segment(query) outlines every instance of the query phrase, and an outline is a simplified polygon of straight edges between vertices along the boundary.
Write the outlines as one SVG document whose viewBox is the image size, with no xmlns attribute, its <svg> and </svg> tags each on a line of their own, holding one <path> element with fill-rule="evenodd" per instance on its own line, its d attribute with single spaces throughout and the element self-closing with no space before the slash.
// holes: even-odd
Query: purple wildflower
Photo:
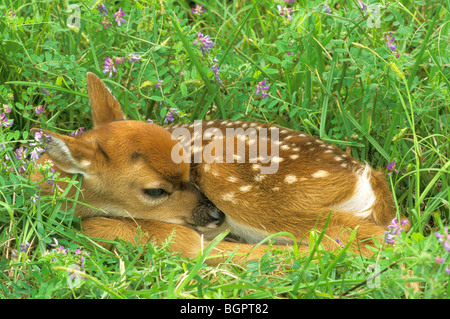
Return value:
<svg viewBox="0 0 450 319">
<path fill-rule="evenodd" d="M 46 150 L 40 147 L 35 147 L 32 151 L 30 155 L 30 157 L 32 161 L 35 166 L 37 165 L 37 161 L 40 157 L 45 151 Z"/>
<path fill-rule="evenodd" d="M 446 274 L 450 275 L 450 266 L 447 266 L 445 269 Z"/>
<path fill-rule="evenodd" d="M 102 26 L 103 24 L 103 29 L 107 29 L 108 28 L 112 25 L 108 18 L 107 17 L 103 17 L 105 18 L 101 21 Z"/>
<path fill-rule="evenodd" d="M 5 113 L 11 113 L 12 111 L 12 109 L 8 106 L 10 105 L 4 104 L 3 105 L 3 109 Z"/>
<path fill-rule="evenodd" d="M 7 127 L 12 126 L 13 124 L 13 120 L 9 120 L 5 115 L 5 113 L 0 113 L 0 125 L 6 128 Z"/>
<path fill-rule="evenodd" d="M 128 55 L 129 61 L 129 62 L 133 64 L 133 63 L 137 63 L 143 58 L 138 54 L 136 54 L 132 53 Z"/>
<path fill-rule="evenodd" d="M 36 199 L 41 199 L 39 198 L 41 197 L 36 194 L 34 194 L 30 199 L 31 202 L 35 205 L 37 205 Z"/>
<path fill-rule="evenodd" d="M 368 8 L 367 4 L 366 4 L 363 2 L 359 0 L 358 1 L 358 5 L 361 12 L 365 17 L 366 11 L 367 13 Z"/>
<path fill-rule="evenodd" d="M 223 84 L 223 83 L 219 76 L 218 63 L 217 65 L 218 60 L 215 58 L 214 57 L 213 61 L 216 62 L 211 68 L 211 69 L 213 72 L 216 78 L 216 82 L 221 85 Z"/>
<path fill-rule="evenodd" d="M 270 86 L 268 85 L 266 85 L 266 80 L 264 80 L 260 82 L 259 81 L 256 87 L 258 89 L 255 92 L 256 95 L 259 95 L 260 91 L 264 100 L 265 99 L 266 99 L 268 95 L 265 91 L 267 91 L 268 90 Z"/>
<path fill-rule="evenodd" d="M 328 14 L 332 13 L 331 12 L 331 10 L 328 4 L 326 3 L 325 3 L 322 9 L 322 11 Z"/>
<path fill-rule="evenodd" d="M 52 244 L 49 244 L 50 246 L 55 247 L 55 248 L 51 250 L 59 253 L 63 253 L 64 255 L 68 255 L 67 254 L 69 250 L 70 249 L 66 249 L 62 246 L 58 246 L 59 244 L 57 239 L 55 238 L 54 237 L 54 242 L 56 243 Z"/>
<path fill-rule="evenodd" d="M 399 58 L 399 54 L 397 50 L 396 51 L 397 47 L 395 44 L 393 44 L 395 40 L 395 38 L 393 35 L 391 38 L 392 33 L 389 33 L 388 37 L 387 35 L 387 43 L 388 47 L 392 53 L 394 53 L 397 58 Z"/>
<path fill-rule="evenodd" d="M 39 105 L 35 110 L 36 114 L 40 114 L 44 112 L 44 110 L 43 105 Z"/>
<path fill-rule="evenodd" d="M 164 123 L 167 124 L 169 122 L 173 122 L 174 120 L 175 115 L 180 115 L 180 113 L 177 108 L 170 108 L 165 117 Z"/>
<path fill-rule="evenodd" d="M 387 227 L 389 230 L 385 232 L 386 237 L 384 241 L 391 244 L 395 244 L 397 242 L 397 238 L 401 233 L 403 230 L 402 226 L 409 222 L 406 218 L 399 223 L 397 218 L 394 218 L 391 222 L 391 224 Z"/>
<path fill-rule="evenodd" d="M 162 80 L 158 80 L 155 84 L 156 89 L 160 89 L 162 87 L 163 81 Z"/>
<path fill-rule="evenodd" d="M 126 58 L 124 57 L 118 57 L 114 59 L 116 65 L 121 64 L 123 64 Z"/>
<path fill-rule="evenodd" d="M 292 13 L 292 11 L 291 9 L 286 7 L 286 6 L 282 8 L 280 5 L 277 5 L 278 10 L 280 15 L 282 16 L 286 16 L 287 20 L 292 20 L 292 18 L 290 14 Z"/>
<path fill-rule="evenodd" d="M 110 57 L 106 58 L 104 63 L 105 63 L 103 71 L 103 73 L 105 73 L 109 72 L 109 78 L 111 78 L 113 72 L 117 72 L 117 70 L 114 66 L 114 62 Z"/>
<path fill-rule="evenodd" d="M 76 136 L 83 134 L 85 130 L 85 127 L 80 127 L 79 129 L 74 132 L 71 133 L 71 136 L 75 137 Z"/>
<path fill-rule="evenodd" d="M 118 26 L 121 26 L 121 22 L 122 23 L 128 22 L 122 18 L 126 15 L 125 11 L 124 13 L 120 7 L 119 10 L 114 14 L 115 18 L 116 23 L 117 21 Z"/>
<path fill-rule="evenodd" d="M 49 96 L 49 92 L 44 88 L 41 88 L 42 91 L 45 95 Z"/>
<path fill-rule="evenodd" d="M 16 160 L 21 161 L 21 160 L 25 160 L 26 156 L 26 148 L 25 150 L 23 146 L 20 146 L 22 147 L 16 149 L 15 152 L 15 156 Z"/>
<path fill-rule="evenodd" d="M 99 13 L 104 15 L 105 17 L 107 14 L 108 10 L 107 10 L 105 5 L 104 4 L 100 4 L 97 8 L 99 11 Z"/>
<path fill-rule="evenodd" d="M 293 3 L 296 1 L 294 0 L 282 0 L 285 2 L 289 3 Z"/>
<path fill-rule="evenodd" d="M 390 176 L 392 176 L 392 172 L 393 170 L 396 174 L 397 173 L 400 171 L 397 169 L 395 169 L 396 161 L 395 163 L 395 159 L 394 161 L 389 163 L 387 166 L 387 170 L 391 171 L 387 174 Z"/>
<path fill-rule="evenodd" d="M 203 53 L 203 55 L 210 52 L 211 49 L 214 44 L 215 43 L 211 41 L 209 36 L 208 35 L 204 35 L 200 32 L 198 32 L 197 36 L 198 36 L 196 40 L 193 43 L 193 45 L 197 45 L 198 41 L 200 40 L 201 43 L 199 48 Z"/>
<path fill-rule="evenodd" d="M 26 242 L 19 245 L 19 252 L 26 252 L 29 247 L 30 247 L 30 243 Z"/>
<path fill-rule="evenodd" d="M 196 14 L 200 16 L 201 14 L 206 12 L 206 10 L 203 10 L 203 5 L 200 5 L 196 4 L 194 8 L 191 9 L 191 13 L 194 14 Z"/>
<path fill-rule="evenodd" d="M 438 239 L 440 243 L 442 243 L 444 247 L 447 252 L 450 252 L 450 235 L 448 232 L 448 226 L 445 226 L 444 231 L 444 233 L 442 234 L 436 231 L 435 234 L 435 235 Z"/>
</svg>

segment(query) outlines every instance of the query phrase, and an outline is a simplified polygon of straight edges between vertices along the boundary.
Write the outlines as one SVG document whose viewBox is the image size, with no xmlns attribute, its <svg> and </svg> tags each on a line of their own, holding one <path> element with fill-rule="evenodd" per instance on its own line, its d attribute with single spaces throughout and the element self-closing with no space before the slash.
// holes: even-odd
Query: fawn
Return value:
<svg viewBox="0 0 450 319">
<path fill-rule="evenodd" d="M 381 173 L 359 162 L 339 149 L 311 136 L 288 129 L 256 123 L 215 120 L 163 127 L 145 122 L 126 120 L 119 103 L 101 80 L 92 73 L 87 73 L 87 88 L 92 109 L 93 129 L 75 137 L 67 136 L 44 130 L 32 129 L 33 134 L 40 131 L 47 144 L 47 149 L 40 162 L 51 159 L 62 176 L 83 175 L 82 192 L 84 205 L 77 204 L 75 214 L 82 219 L 83 229 L 89 236 L 111 240 L 118 237 L 134 243 L 139 225 L 143 236 L 140 240 L 162 243 L 174 233 L 171 249 L 189 257 L 196 257 L 206 244 L 220 232 L 228 228 L 235 242 L 221 241 L 210 254 L 220 257 L 206 259 L 207 264 L 218 264 L 228 252 L 237 251 L 234 258 L 238 262 L 260 258 L 267 248 L 255 244 L 272 234 L 289 231 L 299 242 L 299 251 L 308 252 L 310 230 L 323 228 L 325 221 L 329 220 L 322 243 L 324 250 L 334 250 L 340 248 L 336 240 L 347 244 L 351 230 L 357 228 L 357 239 L 351 243 L 352 250 L 368 255 L 372 252 L 365 245 L 373 245 L 373 237 L 382 237 L 387 226 L 396 215 L 392 195 Z M 274 243 L 283 247 L 293 243 L 289 236 L 273 237 Z M 230 136 L 230 129 L 239 132 Z M 37 171 L 35 179 L 43 178 Z"/>
</svg>

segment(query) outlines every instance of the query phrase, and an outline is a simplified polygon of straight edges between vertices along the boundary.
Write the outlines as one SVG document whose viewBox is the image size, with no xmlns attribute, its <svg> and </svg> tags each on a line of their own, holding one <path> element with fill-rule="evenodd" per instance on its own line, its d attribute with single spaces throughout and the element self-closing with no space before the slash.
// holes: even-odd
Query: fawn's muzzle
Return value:
<svg viewBox="0 0 450 319">
<path fill-rule="evenodd" d="M 224 213 L 217 208 L 212 202 L 205 198 L 199 202 L 199 203 L 194 209 L 192 213 L 192 217 L 195 225 L 198 226 L 210 228 L 216 228 L 220 226 L 224 221 L 225 217 Z"/>
</svg>

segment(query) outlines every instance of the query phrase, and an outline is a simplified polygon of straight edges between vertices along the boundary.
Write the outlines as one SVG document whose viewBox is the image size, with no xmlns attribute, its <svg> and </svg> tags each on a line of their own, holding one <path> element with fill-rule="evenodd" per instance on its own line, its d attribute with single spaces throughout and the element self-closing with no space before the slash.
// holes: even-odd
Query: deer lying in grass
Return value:
<svg viewBox="0 0 450 319">
<path fill-rule="evenodd" d="M 90 236 L 112 240 L 118 237 L 134 243 L 138 225 L 144 235 L 143 241 L 153 240 L 160 245 L 175 231 L 171 249 L 189 257 L 195 257 L 217 233 L 228 228 L 237 242 L 221 241 L 210 254 L 224 256 L 236 250 L 235 260 L 239 262 L 260 258 L 267 248 L 254 245 L 268 236 L 280 232 L 290 232 L 300 243 L 299 250 L 307 253 L 311 229 L 321 229 L 329 221 L 322 243 L 324 250 L 338 249 L 337 239 L 344 244 L 348 242 L 351 231 L 357 228 L 357 239 L 351 243 L 352 250 L 371 254 L 366 245 L 373 245 L 372 236 L 382 239 L 387 226 L 395 216 L 392 195 L 382 175 L 333 146 L 313 137 L 287 129 L 255 123 L 224 121 L 197 122 L 189 125 L 161 127 L 150 123 L 126 120 L 119 103 L 96 75 L 87 73 L 87 84 L 94 125 L 93 129 L 75 137 L 66 136 L 44 130 L 33 129 L 33 134 L 41 130 L 47 141 L 47 149 L 40 162 L 50 158 L 62 176 L 83 175 L 83 200 L 87 205 L 77 205 L 75 214 L 81 218 L 84 231 Z M 291 244 L 292 240 L 288 235 L 272 238 L 279 245 Z M 219 257 L 206 260 L 211 265 L 223 260 Z M 230 136 L 230 128 L 239 133 Z M 244 147 L 237 150 L 239 143 Z M 37 173 L 36 179 L 43 178 Z"/>
</svg>

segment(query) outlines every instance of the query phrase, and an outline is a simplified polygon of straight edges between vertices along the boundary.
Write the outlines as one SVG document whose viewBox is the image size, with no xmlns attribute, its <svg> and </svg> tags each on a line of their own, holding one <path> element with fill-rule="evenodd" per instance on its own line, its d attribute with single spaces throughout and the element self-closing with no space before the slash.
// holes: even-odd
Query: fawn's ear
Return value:
<svg viewBox="0 0 450 319">
<path fill-rule="evenodd" d="M 95 151 L 93 145 L 82 140 L 69 136 L 62 135 L 45 130 L 37 129 L 31 129 L 31 133 L 35 135 L 39 132 L 42 132 L 39 141 L 43 142 L 46 149 L 46 153 L 58 168 L 67 173 L 89 175 L 89 169 L 94 159 Z"/>
<path fill-rule="evenodd" d="M 111 92 L 106 86 L 100 79 L 99 77 L 89 71 L 86 78 L 88 93 L 92 111 L 94 126 L 96 128 L 103 126 L 111 122 L 125 119 L 124 113 L 122 111 L 120 103 L 114 97 Z"/>
</svg>

